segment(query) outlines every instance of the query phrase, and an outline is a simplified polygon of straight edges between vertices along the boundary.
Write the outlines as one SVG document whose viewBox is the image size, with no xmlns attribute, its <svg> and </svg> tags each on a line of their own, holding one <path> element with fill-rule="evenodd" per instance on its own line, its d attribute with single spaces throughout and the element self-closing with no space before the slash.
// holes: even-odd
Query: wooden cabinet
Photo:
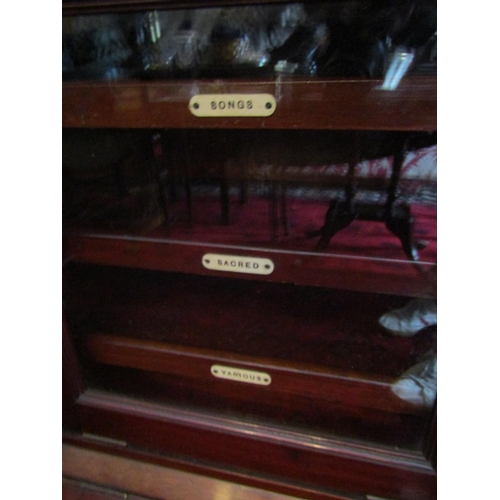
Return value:
<svg viewBox="0 0 500 500">
<path fill-rule="evenodd" d="M 436 494 L 435 448 L 436 420 L 436 85 L 432 2 L 386 7 L 369 1 L 290 4 L 268 2 L 242 6 L 217 1 L 201 10 L 192 2 L 138 2 L 63 2 L 63 337 L 63 413 L 64 441 L 308 498 L 371 498 L 432 499 Z M 206 100 L 208 117 L 196 113 Z M 260 116 L 251 114 L 262 98 Z"/>
</svg>

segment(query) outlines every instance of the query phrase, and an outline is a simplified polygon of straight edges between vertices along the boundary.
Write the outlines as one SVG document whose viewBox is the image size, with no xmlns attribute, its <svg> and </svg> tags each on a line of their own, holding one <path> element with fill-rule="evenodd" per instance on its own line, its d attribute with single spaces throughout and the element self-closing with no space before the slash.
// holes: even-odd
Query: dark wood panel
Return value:
<svg viewBox="0 0 500 500">
<path fill-rule="evenodd" d="M 88 233 L 74 233 L 67 237 L 67 252 L 77 261 L 98 264 L 102 264 L 214 276 L 234 277 L 233 273 L 208 270 L 202 265 L 202 258 L 207 253 L 227 254 L 240 256 L 270 258 L 274 264 L 274 270 L 271 275 L 261 276 L 239 273 L 238 278 L 249 280 L 261 280 L 327 287 L 369 292 L 421 297 L 436 297 L 435 264 L 417 264 L 401 259 L 368 258 L 312 252 L 296 252 L 284 249 L 263 249 L 241 246 L 211 245 L 186 241 L 178 241 L 159 238 L 116 236 L 110 236 Z"/>
<path fill-rule="evenodd" d="M 436 473 L 422 457 L 394 450 L 385 450 L 331 440 L 308 434 L 287 432 L 275 427 L 257 426 L 225 418 L 218 418 L 161 406 L 147 404 L 128 399 L 88 391 L 77 401 L 85 418 L 86 431 L 125 440 L 130 444 L 156 450 L 167 450 L 171 453 L 225 466 L 235 469 L 252 470 L 268 476 L 314 485 L 319 488 L 334 488 L 354 494 L 370 494 L 403 500 L 434 499 L 436 495 Z"/>
<path fill-rule="evenodd" d="M 63 478 L 62 491 L 62 500 L 81 500 L 83 496 L 82 487 L 81 485 L 72 482 L 68 483 Z"/>
<path fill-rule="evenodd" d="M 419 408 L 404 402 L 391 393 L 390 388 L 393 379 L 386 377 L 362 378 L 359 374 L 337 372 L 310 365 L 303 365 L 277 360 L 252 358 L 239 355 L 218 353 L 213 351 L 175 346 L 154 342 L 107 335 L 96 334 L 87 337 L 85 344 L 87 355 L 97 362 L 187 377 L 194 377 L 196 384 L 209 385 L 213 380 L 210 369 L 213 364 L 222 364 L 237 368 L 264 372 L 270 375 L 272 379 L 270 386 L 255 387 L 243 386 L 238 382 L 218 381 L 221 387 L 228 397 L 235 392 L 248 391 L 249 397 L 258 396 L 258 392 L 272 392 L 277 401 L 298 395 L 307 396 L 312 399 L 329 400 L 338 405 L 344 405 L 383 410 L 390 412 L 415 413 L 423 413 Z"/>
<path fill-rule="evenodd" d="M 433 417 L 430 423 L 425 440 L 424 455 L 427 459 L 434 469 L 437 469 L 437 403 L 436 401 L 433 410 Z"/>
<path fill-rule="evenodd" d="M 84 390 L 84 383 L 72 338 L 69 333 L 63 318 L 62 333 L 62 419 L 63 427 L 69 429 L 77 430 L 80 426 L 80 419 L 75 407 L 75 402 L 78 397 Z"/>
<path fill-rule="evenodd" d="M 73 264 L 68 270 L 65 301 L 73 329 L 80 339 L 92 370 L 87 379 L 90 386 L 150 400 L 241 414 L 302 427 L 307 424 L 316 430 L 412 448 L 418 447 L 425 430 L 428 411 L 408 405 L 394 396 L 390 389 L 391 383 L 432 346 L 435 335 L 431 328 L 412 338 L 396 338 L 387 334 L 376 321 L 382 313 L 406 303 L 404 298 L 282 284 L 146 271 L 125 268 Z M 253 386 L 216 378 L 210 373 L 213 364 L 251 369 L 269 374 L 274 382 L 269 386 Z M 113 370 L 95 367 L 96 363 L 118 368 Z"/>
<path fill-rule="evenodd" d="M 220 496 L 221 489 L 232 500 L 296 500 L 298 498 L 251 489 L 247 487 L 206 478 L 200 479 L 193 475 L 174 471 L 170 471 L 170 477 L 160 469 L 149 465 L 144 473 L 144 464 L 133 463 L 128 466 L 123 464 L 127 459 L 114 458 L 110 460 L 103 459 L 94 453 L 90 456 L 94 461 L 94 470 L 78 471 L 79 476 L 92 476 L 102 477 L 102 473 L 95 471 L 96 467 L 104 467 L 108 469 L 115 468 L 106 481 L 113 484 L 117 489 L 106 488 L 101 486 L 63 478 L 62 493 L 62 500 L 151 500 L 151 496 L 147 497 L 123 492 L 123 484 L 131 484 L 145 493 L 155 492 L 155 500 L 217 500 Z M 129 475 L 123 478 L 124 468 Z M 136 470 L 130 470 L 132 465 Z M 139 477 L 142 472 L 144 478 Z"/>
<path fill-rule="evenodd" d="M 91 336 L 86 345 L 92 360 L 107 364 L 90 370 L 89 386 L 142 399 L 230 415 L 239 415 L 247 419 L 285 424 L 291 428 L 307 428 L 318 433 L 337 435 L 411 449 L 418 449 L 426 432 L 427 422 L 430 417 L 428 409 L 414 406 L 397 399 L 391 392 L 389 382 L 382 382 L 382 377 L 371 379 L 352 374 L 352 378 L 313 366 L 305 367 L 275 360 L 250 359 L 239 356 L 209 354 L 200 350 L 185 349 L 105 336 Z M 214 363 L 237 368 L 264 372 L 272 377 L 272 383 L 266 387 L 212 377 L 210 370 Z M 114 368 L 122 366 L 135 368 L 126 370 Z"/>
<path fill-rule="evenodd" d="M 194 411 L 209 412 L 223 416 L 237 417 L 257 424 L 285 425 L 290 429 L 307 430 L 312 433 L 323 435 L 333 435 L 340 438 L 351 439 L 410 450 L 420 450 L 427 431 L 429 415 L 415 415 L 337 404 L 336 399 L 322 400 L 304 395 L 290 395 L 277 393 L 254 386 L 238 386 L 218 380 L 200 380 L 169 374 L 102 364 L 92 366 L 89 384 L 93 389 L 146 401 L 187 409 Z"/>
<path fill-rule="evenodd" d="M 405 303 L 404 298 L 283 284 L 147 271 L 126 268 L 73 264 L 66 275 L 65 300 L 73 331 L 77 333 L 92 368 L 92 374 L 86 376 L 91 386 L 151 400 L 253 416 L 299 426 L 309 425 L 318 430 L 407 447 L 416 447 L 424 433 L 428 412 L 399 401 L 390 390 L 391 383 L 433 345 L 435 333 L 431 328 L 412 338 L 396 338 L 387 334 L 377 322 L 381 314 Z M 213 377 L 210 370 L 213 363 L 269 373 L 273 381 L 270 386 L 252 386 Z M 96 362 L 118 368 L 111 370 L 95 366 Z"/>
<path fill-rule="evenodd" d="M 71 450 L 88 450 L 92 452 L 103 453 L 143 464 L 144 466 L 155 465 L 175 471 L 182 471 L 194 475 L 199 475 L 210 478 L 213 482 L 220 480 L 266 491 L 268 495 L 279 493 L 290 496 L 312 500 L 348 500 L 353 498 L 349 495 L 345 495 L 330 490 L 306 487 L 296 482 L 274 479 L 253 473 L 246 473 L 226 468 L 218 468 L 199 461 L 182 460 L 178 457 L 174 457 L 164 453 L 157 453 L 136 447 L 117 447 L 88 435 L 63 434 L 63 454 Z M 74 462 L 67 454 L 67 460 L 63 460 L 63 473 L 75 477 L 83 477 L 78 473 L 70 473 L 70 467 Z M 83 469 L 76 462 L 75 466 L 80 473 Z M 113 466 L 109 472 L 117 471 L 118 467 Z M 97 473 L 102 474 L 102 469 L 97 468 Z"/>
<path fill-rule="evenodd" d="M 64 83 L 62 88 L 63 106 L 63 127 L 125 127 L 148 128 L 191 128 L 296 129 L 411 130 L 432 131 L 436 129 L 437 117 L 437 78 L 421 76 L 404 79 L 395 91 L 380 90 L 381 81 L 323 80 L 294 80 L 225 82 L 219 81 L 170 81 L 107 83 Z M 198 94 L 211 94 L 216 93 L 269 93 L 275 96 L 278 108 L 270 118 L 199 118 L 192 115 L 187 107 L 191 97 Z"/>
<path fill-rule="evenodd" d="M 141 496 L 126 494 L 121 491 L 114 490 L 96 485 L 87 483 L 80 481 L 68 479 L 63 477 L 62 486 L 62 500 L 116 500 L 125 498 L 128 500 L 149 500 L 146 498 Z M 170 500 L 169 498 L 165 497 L 165 500 Z"/>
<path fill-rule="evenodd" d="M 357 379 L 397 378 L 433 346 L 436 328 L 429 327 L 410 338 L 390 336 L 378 322 L 380 315 L 406 304 L 406 300 L 401 297 L 359 293 L 312 287 L 301 287 L 285 284 L 148 271 L 108 266 L 74 265 L 66 273 L 64 293 L 66 307 L 73 331 L 80 338 L 88 334 L 99 333 L 155 342 L 159 345 L 180 346 L 214 356 L 242 356 L 258 364 L 262 360 L 270 365 L 277 364 L 308 367 L 315 366 L 321 371 L 349 374 Z"/>
</svg>

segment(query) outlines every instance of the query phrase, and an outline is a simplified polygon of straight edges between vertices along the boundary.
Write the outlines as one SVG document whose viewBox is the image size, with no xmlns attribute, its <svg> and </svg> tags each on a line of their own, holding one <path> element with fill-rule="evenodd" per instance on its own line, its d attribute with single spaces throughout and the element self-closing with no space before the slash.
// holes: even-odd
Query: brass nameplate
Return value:
<svg viewBox="0 0 500 500">
<path fill-rule="evenodd" d="M 271 377 L 268 373 L 220 365 L 213 365 L 211 368 L 212 375 L 218 378 L 260 385 L 271 385 Z"/>
<path fill-rule="evenodd" d="M 273 95 L 269 94 L 200 94 L 191 98 L 189 104 L 189 109 L 194 116 L 201 117 L 267 117 L 272 115 L 276 108 L 276 101 Z"/>
<path fill-rule="evenodd" d="M 217 254 L 208 253 L 202 256 L 202 263 L 205 268 L 212 270 L 249 274 L 268 275 L 272 273 L 274 269 L 274 264 L 270 259 L 264 258 Z"/>
</svg>

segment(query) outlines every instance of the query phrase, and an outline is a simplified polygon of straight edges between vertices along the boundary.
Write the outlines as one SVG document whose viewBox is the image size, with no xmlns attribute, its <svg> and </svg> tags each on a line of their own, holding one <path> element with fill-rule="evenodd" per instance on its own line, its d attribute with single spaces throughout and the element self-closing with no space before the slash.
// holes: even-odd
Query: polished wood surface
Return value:
<svg viewBox="0 0 500 500">
<path fill-rule="evenodd" d="M 65 307 L 78 340 L 80 359 L 85 362 L 87 383 L 92 387 L 154 401 L 224 413 L 233 413 L 317 430 L 417 450 L 430 415 L 427 409 L 406 403 L 391 392 L 391 383 L 431 348 L 435 339 L 435 331 L 431 328 L 412 338 L 396 338 L 387 334 L 377 321 L 380 315 L 405 303 L 405 298 L 278 284 L 145 271 L 134 269 L 73 264 L 67 268 L 65 284 Z M 260 386 L 219 379 L 212 375 L 211 368 L 215 364 L 264 372 L 272 378 L 272 384 Z"/>
<path fill-rule="evenodd" d="M 171 273 L 162 273 L 110 266 L 75 265 L 65 275 L 65 308 L 71 319 L 71 328 L 78 339 L 98 334 L 88 339 L 89 355 L 108 351 L 110 356 L 129 355 L 138 362 L 159 356 L 157 366 L 161 365 L 161 356 L 173 354 L 218 359 L 232 359 L 269 367 L 279 365 L 285 370 L 339 376 L 385 384 L 397 378 L 431 348 L 435 339 L 435 330 L 431 326 L 412 337 L 397 337 L 389 334 L 377 321 L 381 315 L 406 304 L 407 299 L 393 296 L 346 292 L 328 288 L 302 287 L 281 283 L 272 283 Z M 203 370 L 193 366 L 192 376 L 200 376 Z M 171 368 L 182 369 L 182 362 L 174 363 Z M 187 366 L 180 375 L 190 374 Z M 92 346 L 100 345 L 96 353 Z"/>
<path fill-rule="evenodd" d="M 287 481 L 317 490 L 334 488 L 338 491 L 349 491 L 353 494 L 365 494 L 369 493 L 388 498 L 413 499 L 434 499 L 436 492 L 436 474 L 425 458 L 417 453 L 350 442 L 345 442 L 308 433 L 285 430 L 281 427 L 263 424 L 257 425 L 228 417 L 217 417 L 195 411 L 182 410 L 166 405 L 143 403 L 137 400 L 89 390 L 77 402 L 85 420 L 86 432 L 123 441 L 128 445 L 159 452 L 167 450 L 169 454 L 181 458 L 200 461 L 221 468 L 266 476 L 275 480 Z"/>
<path fill-rule="evenodd" d="M 390 130 L 435 131 L 437 118 L 437 81 L 435 77 L 414 76 L 403 79 L 396 91 L 381 90 L 381 80 L 352 80 L 280 79 L 269 81 L 202 81 L 156 81 L 148 82 L 134 81 L 110 83 L 106 82 L 91 82 L 63 83 L 62 91 L 63 103 L 62 127 L 210 128 L 275 129 L 285 129 Z M 198 94 L 214 94 L 218 93 L 268 93 L 276 96 L 277 106 L 275 113 L 267 118 L 199 118 L 191 114 L 188 107 L 191 97 Z"/>
<path fill-rule="evenodd" d="M 84 390 L 84 383 L 81 369 L 75 349 L 73 340 L 67 328 L 66 323 L 63 318 L 62 339 L 62 377 L 63 381 L 62 388 L 62 422 L 64 428 L 80 429 L 80 419 L 77 411 L 75 405 L 76 400 Z"/>
<path fill-rule="evenodd" d="M 84 444 L 91 454 L 76 460 L 74 450 L 64 449 L 63 476 L 109 489 L 93 491 L 94 497 L 66 481 L 65 491 L 87 500 L 104 500 L 100 495 L 122 493 L 153 498 L 217 500 L 223 497 L 239 500 L 284 498 L 285 494 L 316 500 L 344 500 L 369 496 L 407 500 L 433 500 L 436 496 L 435 446 L 436 421 L 428 411 L 424 416 L 391 397 L 390 382 L 411 364 L 411 357 L 393 357 L 405 362 L 397 368 L 348 371 L 347 367 L 277 356 L 228 348 L 198 345 L 200 339 L 187 328 L 185 337 L 175 343 L 159 337 L 161 323 L 177 309 L 192 315 L 197 311 L 178 304 L 162 315 L 162 309 L 138 300 L 128 306 L 145 325 L 150 325 L 150 338 L 116 320 L 114 328 L 102 329 L 78 321 L 80 313 L 89 317 L 97 310 L 87 298 L 78 297 L 72 305 L 68 301 L 70 330 L 63 330 L 63 405 L 65 430 L 71 430 L 72 444 Z M 320 131 L 361 130 L 436 131 L 436 76 L 407 76 L 394 91 L 381 91 L 381 80 L 341 80 L 300 77 L 259 80 L 132 80 L 117 82 L 63 82 L 63 124 L 66 128 L 209 129 L 278 132 L 282 129 Z M 436 260 L 427 257 L 418 265 L 402 257 L 328 253 L 265 246 L 259 248 L 237 240 L 210 242 L 197 238 L 173 238 L 169 228 L 152 234 L 116 234 L 82 229 L 66 232 L 65 251 L 69 261 L 78 261 L 99 268 L 101 264 L 200 275 L 208 279 L 220 278 L 222 274 L 204 269 L 200 262 L 205 252 L 247 252 L 253 256 L 272 257 L 276 268 L 271 281 L 384 294 L 397 301 L 409 296 L 434 297 Z M 277 100 L 277 111 L 269 118 L 197 118 L 188 110 L 189 99 L 199 93 L 271 93 Z M 63 15 L 134 11 L 201 5 L 191 0 L 88 0 L 63 2 Z M 271 371 L 277 392 L 219 384 L 206 374 L 212 362 L 234 362 L 243 367 L 257 367 Z M 221 177 L 222 221 L 231 221 L 227 194 L 229 174 Z M 233 329 L 241 308 L 229 308 L 233 321 L 218 321 L 219 327 Z M 101 312 L 119 319 L 117 304 L 102 302 Z M 357 362 L 373 359 L 387 350 L 367 349 Z M 312 346 L 316 339 L 310 334 L 294 345 Z M 102 453 L 107 450 L 119 455 L 123 468 Z M 181 153 L 195 146 L 189 142 L 173 144 Z M 246 284 L 270 279 L 244 275 Z M 374 431 L 379 423 L 394 440 Z M 416 357 L 419 347 L 410 340 L 407 346 Z M 123 296 L 138 289 L 126 286 L 119 290 Z M 167 471 L 156 468 L 169 464 L 179 469 Z M 294 414 L 306 419 L 289 425 Z M 357 439 L 347 438 L 350 425 Z M 313 348 L 306 348 L 300 355 L 311 355 Z M 214 4 L 245 4 L 239 0 Z M 367 312 L 361 307 L 356 314 L 362 318 Z M 264 306 L 255 319 L 266 316 Z M 435 251 L 434 239 L 426 251 Z M 179 294 L 181 303 L 190 294 Z M 411 435 L 411 447 L 403 434 Z M 282 346 L 294 347 L 281 338 Z M 195 476 L 205 472 L 211 479 Z"/>
<path fill-rule="evenodd" d="M 272 377 L 272 387 L 266 389 L 245 386 L 245 391 L 251 398 L 254 404 L 258 404 L 259 391 L 272 391 L 274 398 L 285 397 L 306 396 L 313 399 L 317 398 L 327 405 L 330 400 L 336 406 L 340 404 L 355 405 L 359 407 L 406 413 L 422 413 L 422 409 L 397 398 L 390 390 L 393 378 L 380 376 L 362 377 L 358 373 L 329 370 L 315 366 L 262 358 L 244 356 L 221 352 L 170 345 L 163 343 L 106 335 L 90 335 L 86 340 L 85 348 L 90 359 L 95 362 L 170 374 L 174 376 L 194 378 L 197 385 L 206 386 L 207 391 L 214 381 L 210 371 L 212 365 L 217 364 L 255 371 L 263 371 Z M 216 381 L 229 392 L 238 391 L 243 388 L 238 384 Z"/>
<path fill-rule="evenodd" d="M 131 494 L 105 487 L 77 480 L 68 479 L 63 477 L 62 486 L 62 500 L 115 500 L 119 499 L 124 500 L 149 500 L 145 497 Z"/>
<path fill-rule="evenodd" d="M 207 269 L 202 264 L 202 258 L 207 253 L 213 253 L 268 258 L 272 259 L 275 267 L 272 276 L 240 275 L 240 279 L 285 282 L 304 285 L 319 286 L 378 293 L 396 294 L 402 296 L 431 297 L 435 296 L 435 287 L 436 265 L 432 263 L 413 263 L 404 258 L 391 260 L 330 254 L 323 252 L 295 252 L 284 249 L 268 250 L 243 246 L 208 245 L 144 236 L 110 235 L 82 232 L 68 235 L 66 239 L 67 250 L 74 260 L 81 262 L 177 272 L 194 273 L 207 276 L 222 277 L 224 273 Z"/>
<path fill-rule="evenodd" d="M 307 487 L 295 481 L 290 481 L 285 478 L 273 478 L 267 475 L 258 475 L 231 468 L 219 467 L 203 462 L 183 459 L 178 456 L 170 456 L 164 453 L 155 453 L 151 451 L 129 446 L 122 442 L 104 439 L 100 436 L 87 434 L 83 435 L 64 433 L 63 438 L 64 445 L 70 446 L 76 450 L 87 450 L 126 459 L 146 465 L 151 464 L 173 471 L 180 471 L 216 481 L 220 480 L 228 483 L 247 486 L 259 490 L 278 493 L 289 497 L 313 500 L 345 500 L 352 499 L 351 495 L 334 491 L 333 486 L 327 489 L 319 489 L 315 487 Z M 113 469 L 119 468 L 118 464 Z"/>
<path fill-rule="evenodd" d="M 110 500 L 118 498 L 127 498 L 131 500 L 144 500 L 151 497 L 160 500 L 218 500 L 222 498 L 230 500 L 291 500 L 298 498 L 253 487 L 160 466 L 70 445 L 63 445 L 63 500 Z M 341 500 L 347 497 L 336 497 Z"/>
</svg>

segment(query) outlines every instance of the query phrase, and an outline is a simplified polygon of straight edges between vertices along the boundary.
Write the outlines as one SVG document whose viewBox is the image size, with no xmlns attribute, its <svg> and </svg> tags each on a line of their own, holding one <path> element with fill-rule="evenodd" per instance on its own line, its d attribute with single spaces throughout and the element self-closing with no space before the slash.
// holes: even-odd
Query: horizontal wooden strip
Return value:
<svg viewBox="0 0 500 500">
<path fill-rule="evenodd" d="M 261 390 L 271 391 L 277 395 L 304 395 L 314 399 L 317 398 L 351 406 L 403 413 L 419 413 L 418 408 L 399 399 L 390 391 L 391 379 L 387 377 L 362 378 L 358 374 L 337 372 L 309 365 L 223 353 L 213 351 L 175 346 L 156 342 L 109 335 L 95 334 L 86 337 L 85 346 L 87 355 L 96 362 L 187 377 L 193 379 L 197 385 L 214 379 L 210 371 L 212 364 L 222 364 L 237 368 L 265 372 L 271 376 L 273 382 Z M 220 386 L 229 384 L 228 390 L 232 391 L 236 381 L 219 381 Z"/>
<path fill-rule="evenodd" d="M 435 77 L 417 76 L 404 79 L 395 91 L 385 91 L 380 89 L 382 82 L 377 80 L 313 80 L 245 81 L 157 81 L 149 82 L 133 81 L 114 83 L 91 82 L 63 83 L 62 89 L 63 105 L 62 127 L 196 128 L 289 129 L 362 130 L 399 130 L 432 131 L 437 128 L 437 81 Z M 266 118 L 200 118 L 192 115 L 188 107 L 190 99 L 196 94 L 271 94 L 276 98 L 277 108 L 273 115 Z"/>
<path fill-rule="evenodd" d="M 117 490 L 128 495 L 132 493 L 146 497 L 164 500 L 184 500 L 188 499 L 205 500 L 214 500 L 222 496 L 232 500 L 290 500 L 297 498 L 252 487 L 159 466 L 130 459 L 67 445 L 63 445 L 63 475 L 69 477 L 86 481 Z M 105 491 L 93 490 L 89 487 L 85 488 L 79 486 L 88 495 L 87 489 L 101 495 L 94 498 L 108 498 Z M 78 486 L 70 483 L 74 490 Z M 108 491 L 109 499 L 112 493 Z"/>
<path fill-rule="evenodd" d="M 62 500 L 144 500 L 150 500 L 149 498 L 135 495 L 106 487 L 74 479 L 70 479 L 63 477 L 62 486 Z"/>
<path fill-rule="evenodd" d="M 182 460 L 164 453 L 157 453 L 135 447 L 123 447 L 117 448 L 86 437 L 70 433 L 63 433 L 63 443 L 74 447 L 83 448 L 99 452 L 130 459 L 138 462 L 154 464 L 169 469 L 183 471 L 206 477 L 249 486 L 261 490 L 277 492 L 288 496 L 302 498 L 310 500 L 348 500 L 352 498 L 330 490 L 318 489 L 313 486 L 305 487 L 296 482 L 283 479 L 271 478 L 253 473 L 245 473 L 226 467 L 216 467 L 204 463 L 187 460 Z"/>
<path fill-rule="evenodd" d="M 417 265 L 408 261 L 385 259 L 329 255 L 323 253 L 270 250 L 234 245 L 213 245 L 145 237 L 109 236 L 96 234 L 74 233 L 67 236 L 65 240 L 65 251 L 72 259 L 82 262 L 197 274 L 212 276 L 228 276 L 220 271 L 207 270 L 202 264 L 202 256 L 208 252 L 213 253 L 243 255 L 272 259 L 275 267 L 272 276 L 240 275 L 241 279 L 254 279 L 303 285 L 320 286 L 349 290 L 391 294 L 403 296 L 430 297 L 435 296 L 435 284 L 431 279 L 434 265 L 422 263 Z"/>
<path fill-rule="evenodd" d="M 132 445 L 204 461 L 220 466 L 224 464 L 229 467 L 291 480 L 295 482 L 360 494 L 373 494 L 378 496 L 408 500 L 418 498 L 424 500 L 435 498 L 436 491 L 436 473 L 421 455 L 326 439 L 314 435 L 290 432 L 274 427 L 250 424 L 227 418 L 212 417 L 205 414 L 145 403 L 127 398 L 87 390 L 79 399 L 78 404 L 83 417 L 85 431 L 124 440 Z"/>
</svg>

